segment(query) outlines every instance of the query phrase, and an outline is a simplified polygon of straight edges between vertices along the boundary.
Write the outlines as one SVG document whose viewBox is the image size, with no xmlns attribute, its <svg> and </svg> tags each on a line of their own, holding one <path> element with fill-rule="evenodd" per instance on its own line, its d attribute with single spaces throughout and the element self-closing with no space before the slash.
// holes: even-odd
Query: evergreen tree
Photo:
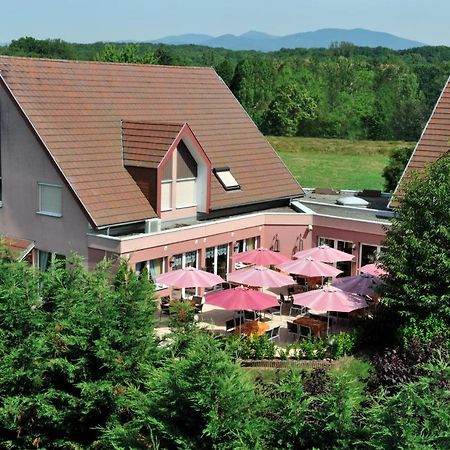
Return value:
<svg viewBox="0 0 450 450">
<path fill-rule="evenodd" d="M 103 264 L 90 273 L 85 270 L 79 258 L 73 257 L 67 261 L 68 269 L 60 262 L 45 273 L 39 273 L 21 263 L 2 257 L 0 261 L 0 319 L 1 323 L 0 344 L 0 445 L 4 448 L 84 448 L 99 440 L 101 435 L 100 427 L 105 425 L 111 417 L 121 413 L 119 405 L 121 396 L 141 379 L 143 358 L 149 365 L 156 354 L 153 332 L 154 303 L 150 284 L 144 278 L 140 279 L 122 263 L 115 279 L 111 279 L 109 266 Z"/>
</svg>

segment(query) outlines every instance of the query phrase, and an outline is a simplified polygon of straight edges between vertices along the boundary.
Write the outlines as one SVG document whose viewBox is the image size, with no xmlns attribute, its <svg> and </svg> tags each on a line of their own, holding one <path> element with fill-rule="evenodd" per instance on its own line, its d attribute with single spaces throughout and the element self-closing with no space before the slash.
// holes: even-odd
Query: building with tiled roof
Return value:
<svg viewBox="0 0 450 450">
<path fill-rule="evenodd" d="M 0 56 L 0 234 L 33 243 L 30 260 L 44 270 L 56 258 L 64 258 L 76 250 L 91 266 L 104 258 L 125 257 L 137 271 L 146 266 L 152 275 L 189 265 L 200 267 L 223 276 L 234 269 L 232 254 L 258 246 L 269 247 L 290 256 L 297 251 L 324 242 L 354 254 L 357 258 L 344 270 L 354 274 L 361 261 L 380 248 L 387 224 L 370 212 L 351 217 L 340 207 L 317 213 L 299 202 L 304 195 L 303 190 L 227 87 L 211 68 L 174 67 L 21 58 Z"/>
<path fill-rule="evenodd" d="M 450 151 L 450 77 L 446 83 L 418 142 L 403 173 L 399 183 L 395 191 L 390 205 L 394 207 L 398 206 L 398 199 L 402 197 L 405 185 L 408 181 L 413 173 L 421 174 L 431 164 Z"/>
</svg>

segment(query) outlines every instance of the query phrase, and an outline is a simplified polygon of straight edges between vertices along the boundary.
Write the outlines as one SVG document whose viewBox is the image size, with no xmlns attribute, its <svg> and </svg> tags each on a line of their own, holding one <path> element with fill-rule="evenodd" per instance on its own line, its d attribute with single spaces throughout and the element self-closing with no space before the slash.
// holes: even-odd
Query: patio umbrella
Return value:
<svg viewBox="0 0 450 450">
<path fill-rule="evenodd" d="M 329 328 L 329 311 L 340 312 L 350 312 L 354 310 L 364 308 L 368 306 L 364 298 L 356 294 L 347 292 L 335 287 L 329 286 L 324 287 L 324 288 L 294 295 L 294 299 L 293 304 L 302 306 L 319 311 L 327 311 L 328 315 L 327 320 L 327 335 Z"/>
<path fill-rule="evenodd" d="M 331 286 L 327 286 L 319 289 L 293 295 L 295 305 L 300 305 L 312 309 L 320 311 L 350 312 L 354 310 L 364 308 L 368 306 L 366 300 L 362 297 L 356 294 L 344 291 L 338 288 Z"/>
<path fill-rule="evenodd" d="M 372 297 L 376 295 L 375 289 L 382 281 L 378 278 L 374 276 L 369 274 L 364 273 L 360 275 L 344 277 L 336 279 L 332 285 L 347 292 L 351 292 L 362 296 L 366 295 Z"/>
<path fill-rule="evenodd" d="M 350 254 L 330 247 L 326 245 L 320 245 L 320 246 L 298 252 L 294 256 L 299 259 L 307 257 L 312 257 L 319 261 L 326 263 L 333 263 L 343 261 L 353 261 L 354 256 Z"/>
<path fill-rule="evenodd" d="M 238 311 L 243 310 L 256 310 L 258 311 L 280 306 L 276 298 L 270 295 L 241 286 L 225 290 L 207 293 L 205 296 L 205 303 L 220 307 L 225 309 Z"/>
<path fill-rule="evenodd" d="M 265 248 L 256 249 L 240 253 L 233 256 L 234 262 L 239 262 L 265 266 L 268 265 L 276 265 L 290 261 L 290 258 L 284 255 L 270 250 Z"/>
<path fill-rule="evenodd" d="M 381 268 L 377 265 L 377 264 L 373 263 L 371 264 L 367 264 L 358 269 L 361 273 L 363 273 L 371 275 L 375 277 L 380 277 L 388 274 L 389 273 L 385 270 Z"/>
<path fill-rule="evenodd" d="M 252 267 L 240 269 L 227 275 L 227 281 L 257 287 L 280 287 L 295 284 L 295 282 L 291 277 L 270 269 L 260 266 L 252 266 Z"/>
<path fill-rule="evenodd" d="M 220 276 L 204 271 L 191 267 L 188 267 L 172 271 L 156 276 L 156 283 L 178 288 L 184 288 L 199 287 L 208 288 L 223 282 L 225 281 Z"/>
<path fill-rule="evenodd" d="M 286 263 L 281 264 L 276 267 L 286 272 L 300 275 L 304 277 L 335 277 L 342 272 L 342 271 L 330 265 L 317 260 L 311 257 L 308 257 L 299 259 L 295 260 L 292 260 Z"/>
</svg>

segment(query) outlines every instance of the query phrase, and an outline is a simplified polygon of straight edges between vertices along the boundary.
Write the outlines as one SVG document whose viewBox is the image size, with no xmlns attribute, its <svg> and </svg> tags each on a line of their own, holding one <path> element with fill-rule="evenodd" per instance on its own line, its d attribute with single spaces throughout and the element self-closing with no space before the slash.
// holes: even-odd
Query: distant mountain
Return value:
<svg viewBox="0 0 450 450">
<path fill-rule="evenodd" d="M 348 42 L 358 46 L 375 47 L 381 46 L 396 50 L 423 46 L 426 44 L 416 41 L 408 40 L 388 33 L 372 31 L 363 29 L 353 29 L 349 30 L 329 28 L 310 32 L 305 32 L 282 36 L 276 36 L 256 31 L 250 31 L 238 36 L 231 34 L 227 34 L 216 37 L 200 34 L 187 34 L 162 38 L 151 42 L 177 45 L 186 44 L 194 44 L 212 47 L 221 47 L 233 50 L 243 50 L 276 51 L 282 48 L 314 48 L 323 47 L 327 48 L 334 42 Z"/>
<path fill-rule="evenodd" d="M 193 44 L 198 45 L 203 45 L 203 42 L 207 41 L 215 38 L 209 35 L 203 34 L 184 34 L 177 36 L 169 36 L 159 39 L 156 41 L 148 41 L 151 42 L 156 42 L 164 44 L 173 45 Z"/>
</svg>

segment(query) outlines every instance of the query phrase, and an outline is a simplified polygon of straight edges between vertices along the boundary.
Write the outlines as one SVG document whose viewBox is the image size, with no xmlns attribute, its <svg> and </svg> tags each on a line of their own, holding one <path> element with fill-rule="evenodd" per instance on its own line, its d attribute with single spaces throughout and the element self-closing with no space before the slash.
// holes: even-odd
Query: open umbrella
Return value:
<svg viewBox="0 0 450 450">
<path fill-rule="evenodd" d="M 341 273 L 342 271 L 334 267 L 322 262 L 318 261 L 311 257 L 308 257 L 290 261 L 286 263 L 281 264 L 276 267 L 286 272 L 300 275 L 304 277 L 335 277 Z"/>
<path fill-rule="evenodd" d="M 383 282 L 380 279 L 372 275 L 366 274 L 364 273 L 360 275 L 344 277 L 336 279 L 333 285 L 344 291 L 351 292 L 362 296 L 366 295 L 372 297 L 376 295 L 375 288 Z"/>
<path fill-rule="evenodd" d="M 259 291 L 257 291 L 241 286 L 230 289 L 207 293 L 205 296 L 205 303 L 217 306 L 225 309 L 238 311 L 243 310 L 256 310 L 258 311 L 280 306 L 276 298 L 272 296 Z"/>
<path fill-rule="evenodd" d="M 319 261 L 327 263 L 333 263 L 343 261 L 353 261 L 354 256 L 350 254 L 330 247 L 326 245 L 320 245 L 320 246 L 298 252 L 294 256 L 299 259 L 307 257 L 312 257 Z"/>
<path fill-rule="evenodd" d="M 227 281 L 257 287 L 280 287 L 295 284 L 295 281 L 289 276 L 262 266 L 252 266 L 252 267 L 240 269 L 227 275 Z"/>
<path fill-rule="evenodd" d="M 320 289 L 310 291 L 303 293 L 295 294 L 293 304 L 300 305 L 314 310 L 323 311 L 348 312 L 358 309 L 364 308 L 368 306 L 366 300 L 359 295 L 344 291 L 338 288 L 331 286 L 326 286 Z"/>
<path fill-rule="evenodd" d="M 365 299 L 359 295 L 347 292 L 335 287 L 327 286 L 320 289 L 293 295 L 294 300 L 293 304 L 302 306 L 319 311 L 327 311 L 328 313 L 327 334 L 329 327 L 329 311 L 340 312 L 351 312 L 351 311 L 367 307 L 367 303 Z"/>
<path fill-rule="evenodd" d="M 187 267 L 173 271 L 172 271 L 156 276 L 156 283 L 162 284 L 173 287 L 180 288 L 202 287 L 207 289 L 225 281 L 220 276 L 204 271 L 191 267 Z"/>
<path fill-rule="evenodd" d="M 282 254 L 270 250 L 265 248 L 256 249 L 240 253 L 233 256 L 234 261 L 237 262 L 266 266 L 267 265 L 277 265 L 286 262 L 290 261 L 290 258 Z"/>
<path fill-rule="evenodd" d="M 373 263 L 371 264 L 367 264 L 358 269 L 361 273 L 369 274 L 376 277 L 381 277 L 388 274 L 389 273 L 385 270 L 381 268 L 377 265 L 377 264 Z"/>
</svg>

